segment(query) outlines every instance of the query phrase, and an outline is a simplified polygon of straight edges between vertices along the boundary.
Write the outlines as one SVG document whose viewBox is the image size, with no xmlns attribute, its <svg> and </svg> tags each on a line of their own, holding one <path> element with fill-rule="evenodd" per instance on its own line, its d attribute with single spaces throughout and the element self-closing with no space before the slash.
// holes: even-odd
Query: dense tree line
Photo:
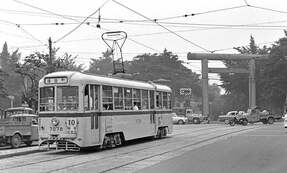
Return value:
<svg viewBox="0 0 287 173">
<path fill-rule="evenodd" d="M 257 106 L 267 109 L 276 113 L 282 113 L 287 91 L 287 57 L 287 34 L 285 30 L 285 37 L 281 38 L 270 47 L 263 46 L 261 49 L 256 43 L 254 39 L 251 35 L 249 45 L 245 47 L 239 47 L 235 48 L 239 53 L 244 54 L 251 54 L 268 55 L 268 60 L 256 62 L 256 74 L 255 72 L 256 82 Z M 227 103 L 221 110 L 227 111 L 232 110 L 246 110 L 248 107 L 248 78 L 248 74 L 220 74 L 221 79 L 222 83 L 221 87 L 225 89 L 226 93 L 222 97 L 221 101 Z M 248 61 L 225 61 L 224 64 L 228 67 L 233 67 L 248 68 Z"/>
</svg>

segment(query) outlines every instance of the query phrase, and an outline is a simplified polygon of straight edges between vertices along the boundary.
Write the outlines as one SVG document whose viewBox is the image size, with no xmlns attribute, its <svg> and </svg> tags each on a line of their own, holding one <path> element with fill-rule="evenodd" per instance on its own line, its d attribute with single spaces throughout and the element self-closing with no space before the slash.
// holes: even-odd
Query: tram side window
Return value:
<svg viewBox="0 0 287 173">
<path fill-rule="evenodd" d="M 172 103 L 172 100 L 171 93 L 167 93 L 168 103 L 167 101 L 168 105 L 167 108 L 170 109 L 171 109 L 172 105 L 171 107 Z"/>
<path fill-rule="evenodd" d="M 40 100 L 39 107 L 40 111 L 54 111 L 55 109 L 55 96 L 54 87 L 43 87 L 41 88 L 40 89 Z"/>
<path fill-rule="evenodd" d="M 156 92 L 156 108 L 158 109 L 162 109 L 162 92 Z"/>
<path fill-rule="evenodd" d="M 142 90 L 142 109 L 149 109 L 149 103 L 148 90 Z"/>
<path fill-rule="evenodd" d="M 155 92 L 154 91 L 150 91 L 150 109 L 154 109 L 155 107 L 155 102 L 154 98 L 155 94 L 154 96 Z"/>
<path fill-rule="evenodd" d="M 123 88 L 115 87 L 113 87 L 114 101 L 115 110 L 116 109 L 121 109 L 125 108 L 123 106 Z"/>
<path fill-rule="evenodd" d="M 163 92 L 162 94 L 163 94 L 162 98 L 163 96 L 163 109 L 167 109 L 168 107 L 168 99 L 167 92 Z"/>
<path fill-rule="evenodd" d="M 62 87 L 57 87 L 57 110 L 60 111 L 73 111 L 78 110 L 79 102 L 78 91 L 78 87 L 74 86 L 60 86 Z"/>
<path fill-rule="evenodd" d="M 113 110 L 113 98 L 112 87 L 110 86 L 104 86 L 102 87 L 103 93 L 102 91 L 103 95 L 102 97 L 103 109 L 106 110 Z"/>
<path fill-rule="evenodd" d="M 125 110 L 131 110 L 133 106 L 132 103 L 132 89 L 130 88 L 124 88 L 124 100 Z"/>
<path fill-rule="evenodd" d="M 84 93 L 84 109 L 87 110 L 98 110 L 99 93 L 99 86 L 97 85 L 86 85 Z"/>
<path fill-rule="evenodd" d="M 134 89 L 132 90 L 133 94 L 133 109 L 136 110 L 140 110 L 141 108 L 141 90 L 139 89 Z"/>
</svg>

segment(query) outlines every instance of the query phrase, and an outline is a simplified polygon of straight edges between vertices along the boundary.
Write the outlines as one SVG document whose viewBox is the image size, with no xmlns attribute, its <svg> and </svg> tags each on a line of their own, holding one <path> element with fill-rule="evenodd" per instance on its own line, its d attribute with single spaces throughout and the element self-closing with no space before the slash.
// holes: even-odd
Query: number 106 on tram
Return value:
<svg viewBox="0 0 287 173">
<path fill-rule="evenodd" d="M 172 133 L 171 94 L 171 90 L 168 86 L 152 83 L 100 76 L 84 74 L 79 72 L 66 71 L 51 73 L 43 77 L 39 83 L 39 146 L 55 144 L 57 149 L 73 150 L 80 150 L 80 148 L 97 146 L 101 148 L 120 146 L 124 141 L 151 136 L 158 138 L 164 137 L 168 134 Z"/>
</svg>

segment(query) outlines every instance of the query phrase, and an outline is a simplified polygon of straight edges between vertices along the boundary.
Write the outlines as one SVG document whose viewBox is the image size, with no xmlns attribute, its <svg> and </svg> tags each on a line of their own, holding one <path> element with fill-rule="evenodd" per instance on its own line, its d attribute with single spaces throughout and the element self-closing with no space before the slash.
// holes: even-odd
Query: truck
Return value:
<svg viewBox="0 0 287 173">
<path fill-rule="evenodd" d="M 218 117 L 218 121 L 227 123 L 231 120 L 234 119 L 235 116 L 238 115 L 238 111 L 230 111 L 228 112 L 224 115 L 219 115 Z"/>
<path fill-rule="evenodd" d="M 259 107 L 254 107 L 256 108 L 252 108 L 248 109 L 246 113 L 242 114 L 240 114 L 236 115 L 232 122 L 231 120 L 230 123 L 230 125 L 234 125 L 236 123 L 244 125 L 246 125 L 249 123 L 254 123 L 261 122 L 264 124 L 273 124 L 276 119 L 280 119 L 281 117 L 282 116 L 277 116 L 273 114 L 266 110 L 261 111 Z"/>
<path fill-rule="evenodd" d="M 38 115 L 32 113 L 31 109 L 25 108 L 11 108 L 4 111 L 4 115 L 0 120 L 0 143 L 2 146 L 11 145 L 12 148 L 16 148 L 20 147 L 24 142 L 27 146 L 31 146 L 33 141 L 38 141 Z"/>
<path fill-rule="evenodd" d="M 203 122 L 207 122 L 208 124 L 209 120 L 207 116 L 204 116 L 200 113 L 194 113 L 193 109 L 189 108 L 173 108 L 173 113 L 174 111 L 177 115 L 182 116 L 183 116 L 187 117 L 188 121 L 188 123 L 199 124 Z"/>
</svg>

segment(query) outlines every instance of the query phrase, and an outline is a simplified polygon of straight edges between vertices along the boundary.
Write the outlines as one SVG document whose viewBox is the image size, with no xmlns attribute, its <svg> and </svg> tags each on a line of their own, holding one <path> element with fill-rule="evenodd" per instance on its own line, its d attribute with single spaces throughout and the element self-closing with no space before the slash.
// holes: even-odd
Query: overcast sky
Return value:
<svg viewBox="0 0 287 173">
<path fill-rule="evenodd" d="M 123 47 L 124 59 L 129 60 L 138 54 L 147 53 L 155 53 L 162 52 L 164 48 L 179 55 L 181 60 L 187 61 L 186 56 L 187 52 L 205 52 L 219 50 L 217 53 L 237 53 L 231 47 L 247 45 L 249 43 L 250 35 L 254 36 L 256 42 L 261 46 L 265 43 L 269 46 L 273 42 L 284 36 L 283 30 L 287 25 L 287 0 L 281 0 L 176 0 L 116 0 L 132 10 L 130 10 L 112 1 L 100 0 L 48 0 L 44 1 L 34 0 L 23 0 L 19 1 L 9 0 L 2 0 L 0 10 L 0 44 L 7 42 L 10 50 L 14 50 L 18 48 L 23 55 L 27 55 L 36 51 L 48 52 L 46 44 L 49 37 L 53 39 L 55 47 L 60 47 L 60 53 L 67 52 L 73 55 L 79 55 L 77 62 L 82 63 L 88 66 L 89 59 L 101 56 L 101 52 L 105 51 L 107 47 L 100 37 L 102 33 L 108 30 L 113 31 L 121 30 L 127 32 L 129 38 Z M 85 22 L 90 22 L 90 25 L 84 24 L 69 35 L 62 37 L 74 28 L 88 16 L 96 11 L 101 6 L 100 11 L 101 19 L 100 23 L 101 29 L 95 28 L 98 21 L 99 13 L 97 13 Z M 171 33 L 165 29 L 149 21 L 141 21 L 146 20 L 143 16 L 153 19 L 159 19 L 158 22 L 171 31 L 174 31 L 177 35 Z M 193 61 L 188 65 L 194 71 L 200 73 L 200 62 Z M 220 66 L 220 63 L 210 63 L 211 66 Z M 38 9 L 30 7 L 28 5 L 40 8 Z M 27 4 L 25 5 L 20 3 L 21 1 Z M 63 23 L 57 26 L 56 23 Z M 246 3 L 250 5 L 246 7 Z"/>
</svg>

